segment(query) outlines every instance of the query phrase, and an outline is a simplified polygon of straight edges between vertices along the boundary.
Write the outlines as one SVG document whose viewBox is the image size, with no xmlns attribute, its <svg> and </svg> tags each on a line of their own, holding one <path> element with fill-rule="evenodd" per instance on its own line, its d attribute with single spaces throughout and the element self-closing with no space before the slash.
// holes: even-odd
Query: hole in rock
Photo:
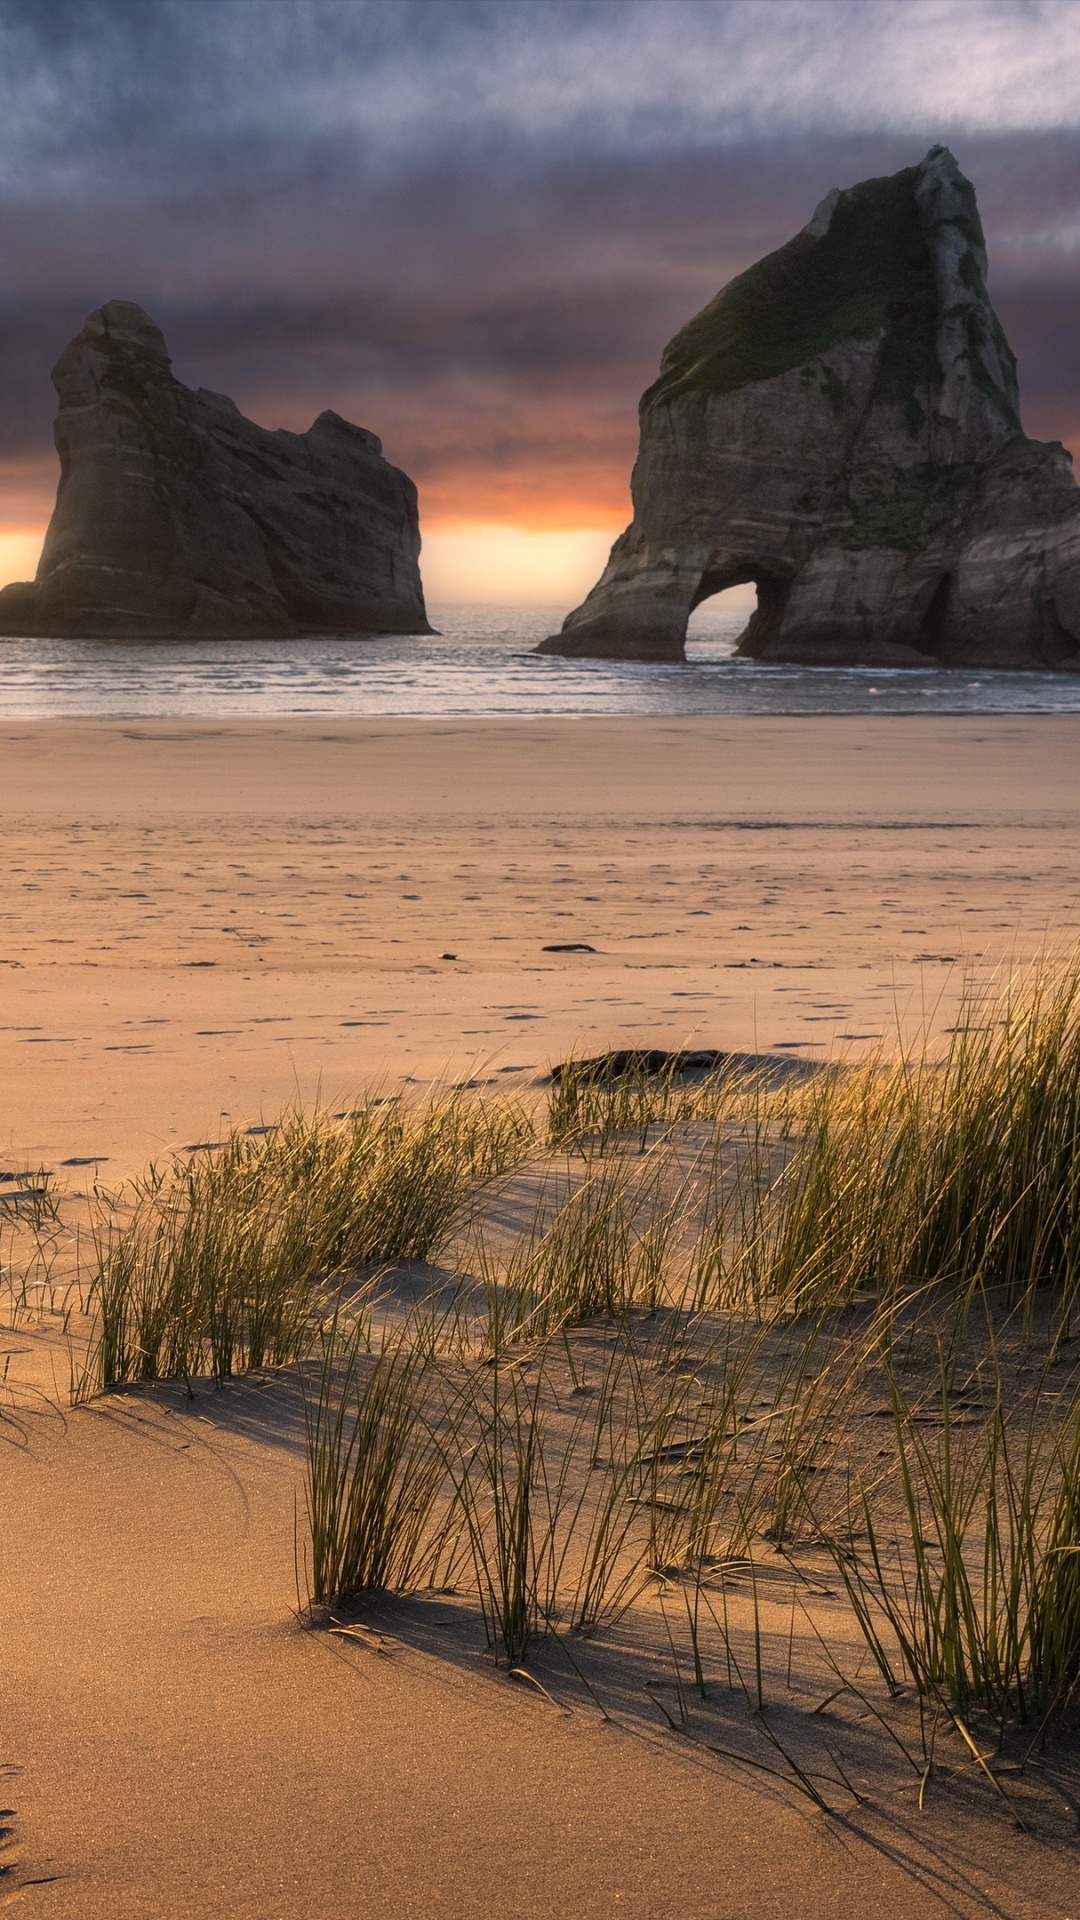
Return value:
<svg viewBox="0 0 1080 1920">
<path fill-rule="evenodd" d="M 758 595 L 756 584 L 752 581 L 726 588 L 701 599 L 690 615 L 687 630 L 688 656 L 692 658 L 698 651 L 713 658 L 719 652 L 730 654 L 757 609 Z"/>
<path fill-rule="evenodd" d="M 721 657 L 732 653 L 741 640 L 744 650 L 756 653 L 780 619 L 788 589 L 780 580 L 756 565 L 729 566 L 703 573 L 694 600 L 687 633 L 690 657 Z"/>
</svg>

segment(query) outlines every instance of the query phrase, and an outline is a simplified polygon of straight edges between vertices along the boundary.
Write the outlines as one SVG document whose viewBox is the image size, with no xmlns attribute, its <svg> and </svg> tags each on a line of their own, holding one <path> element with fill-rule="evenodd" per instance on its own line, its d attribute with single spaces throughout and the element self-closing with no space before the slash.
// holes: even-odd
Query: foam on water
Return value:
<svg viewBox="0 0 1080 1920">
<path fill-rule="evenodd" d="M 350 716 L 452 717 L 729 714 L 996 713 L 1080 711 L 1080 674 L 816 668 L 762 665 L 733 658 L 733 647 L 747 614 L 708 604 L 694 616 L 686 664 L 662 665 L 570 660 L 531 654 L 533 646 L 561 622 L 561 608 L 436 606 L 431 616 L 439 636 L 144 644 L 106 641 L 0 640 L 0 716 L 7 718 L 96 717 L 100 718 Z"/>
</svg>

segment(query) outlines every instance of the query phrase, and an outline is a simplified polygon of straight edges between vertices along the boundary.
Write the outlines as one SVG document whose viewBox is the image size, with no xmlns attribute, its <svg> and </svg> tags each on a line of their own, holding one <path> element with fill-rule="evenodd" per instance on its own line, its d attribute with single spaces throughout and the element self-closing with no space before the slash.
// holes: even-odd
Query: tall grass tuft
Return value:
<svg viewBox="0 0 1080 1920">
<path fill-rule="evenodd" d="M 1071 1703 L 1080 1678 L 1080 1411 L 1063 1419 L 1046 1396 L 1046 1379 L 1009 1409 L 995 1359 L 980 1384 L 981 1409 L 972 1421 L 972 1400 L 957 1395 L 953 1357 L 942 1347 L 934 1398 L 906 1396 L 887 1355 L 882 1365 L 890 1392 L 897 1467 L 873 1488 L 860 1485 L 858 1506 L 865 1549 L 824 1530 L 861 1630 L 883 1677 L 893 1691 L 908 1676 L 923 1697 L 939 1701 L 953 1715 L 980 1709 L 1002 1729 L 1011 1719 L 1044 1721 Z"/>
<path fill-rule="evenodd" d="M 1080 974 L 1043 965 L 996 988 L 969 986 L 943 1055 L 920 1043 L 854 1066 L 834 1066 L 758 1107 L 730 1149 L 740 1163 L 701 1263 L 703 1295 L 752 1298 L 772 1294 L 801 1309 L 829 1305 L 868 1290 L 887 1298 L 938 1279 L 963 1289 L 1005 1286 L 1017 1299 L 1048 1283 L 1061 1288 L 1066 1329 L 1080 1279 Z"/>
<path fill-rule="evenodd" d="M 691 1181 L 660 1147 L 636 1165 L 616 1159 L 589 1170 L 581 1184 L 550 1203 L 548 1189 L 542 1189 L 529 1228 L 503 1263 L 495 1261 L 480 1240 L 474 1251 L 487 1290 L 492 1338 L 547 1340 L 565 1327 L 602 1317 L 618 1320 L 637 1308 L 653 1313 L 667 1300 L 670 1288 L 685 1291 L 676 1278 L 680 1241 L 686 1230 L 686 1203 Z"/>
<path fill-rule="evenodd" d="M 526 1354 L 500 1345 L 489 1362 L 472 1375 L 451 1429 L 457 1453 L 451 1464 L 468 1530 L 477 1592 L 490 1644 L 513 1667 L 523 1662 L 534 1639 L 566 1628 L 588 1633 L 619 1618 L 653 1579 L 684 1505 L 683 1497 L 669 1498 L 683 1455 L 666 1447 L 687 1398 L 687 1383 L 657 1374 L 625 1328 L 605 1358 L 592 1405 L 578 1401 L 569 1417 L 551 1376 L 552 1349 L 538 1348 Z"/>
<path fill-rule="evenodd" d="M 306 1456 L 305 1495 L 311 1543 L 310 1600 L 331 1605 L 370 1589 L 407 1589 L 431 1578 L 444 1553 L 452 1549 L 456 1518 L 452 1502 L 444 1499 L 448 1473 L 433 1422 L 431 1379 L 434 1365 L 426 1343 L 414 1344 L 408 1321 L 374 1355 L 368 1349 L 369 1329 L 362 1315 L 343 1325 L 339 1308 L 323 1335 L 322 1363 L 315 1397 L 305 1402 Z"/>
<path fill-rule="evenodd" d="M 85 1388 L 205 1372 L 224 1379 L 239 1369 L 294 1359 L 304 1350 L 325 1310 L 334 1276 L 374 1263 L 429 1259 L 447 1239 L 484 1181 L 521 1159 L 533 1138 L 530 1117 L 512 1102 L 489 1106 L 453 1092 L 416 1110 L 372 1106 L 339 1119 L 292 1114 L 260 1141 L 234 1134 L 215 1155 L 152 1173 L 136 1186 L 130 1219 L 100 1233 L 93 1293 L 99 1320 L 97 1348 Z"/>
</svg>

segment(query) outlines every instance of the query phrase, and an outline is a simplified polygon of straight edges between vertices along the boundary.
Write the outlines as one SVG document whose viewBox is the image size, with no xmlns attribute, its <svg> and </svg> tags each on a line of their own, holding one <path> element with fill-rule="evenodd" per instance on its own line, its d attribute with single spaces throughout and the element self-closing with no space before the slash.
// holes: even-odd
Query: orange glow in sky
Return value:
<svg viewBox="0 0 1080 1920">
<path fill-rule="evenodd" d="M 533 604 L 569 607 L 579 601 L 599 577 L 621 524 L 582 529 L 540 529 L 488 522 L 457 522 L 441 527 L 437 524 L 423 533 L 422 574 L 426 597 L 430 603 Z M 45 527 L 0 531 L 0 584 L 34 578 Z"/>
<path fill-rule="evenodd" d="M 0 587 L 11 581 L 33 579 L 36 570 L 45 528 L 41 527 L 17 530 L 0 530 Z"/>
<path fill-rule="evenodd" d="M 541 604 L 568 608 L 581 600 L 600 576 L 612 543 L 632 517 L 627 482 L 631 457 L 605 460 L 588 455 L 570 476 L 543 448 L 534 467 L 523 461 L 510 467 L 442 464 L 419 486 L 422 542 L 421 570 L 426 597 L 433 603 Z M 0 585 L 34 577 L 54 495 L 56 470 L 51 460 L 0 470 Z M 409 450 L 390 445 L 387 454 L 410 470 Z"/>
<path fill-rule="evenodd" d="M 547 604 L 570 607 L 580 601 L 599 577 L 621 525 L 573 530 L 542 529 L 479 521 L 432 528 L 423 537 L 421 566 L 426 598 L 433 603 Z"/>
</svg>

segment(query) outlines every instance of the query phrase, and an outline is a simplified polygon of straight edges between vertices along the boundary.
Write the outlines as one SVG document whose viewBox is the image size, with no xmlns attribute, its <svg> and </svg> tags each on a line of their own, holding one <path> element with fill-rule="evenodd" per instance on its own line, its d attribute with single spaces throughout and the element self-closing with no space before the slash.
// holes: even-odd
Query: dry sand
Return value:
<svg viewBox="0 0 1080 1920">
<path fill-rule="evenodd" d="M 390 1637 L 366 1645 L 297 1627 L 292 1503 L 300 1466 L 297 1398 L 284 1381 L 250 1381 L 186 1400 L 173 1388 L 116 1396 L 66 1415 L 22 1397 L 5 1422 L 5 1545 L 1 1566 L 4 1795 L 18 1861 L 11 1888 L 41 1920 L 314 1920 L 555 1920 L 555 1916 L 644 1920 L 853 1920 L 888 1910 L 905 1920 L 1002 1915 L 1012 1920 L 1075 1920 L 1079 1861 L 1069 1807 L 1034 1809 L 1032 1831 L 1019 1834 L 985 1787 L 932 1788 L 928 1812 L 916 1813 L 917 1781 L 880 1737 L 881 1767 L 855 1776 L 870 1803 L 830 1821 L 772 1781 L 710 1756 L 608 1693 L 609 1721 L 564 1677 L 559 1706 L 499 1676 L 484 1657 L 390 1608 Z M 755 1749 L 744 1702 L 714 1685 L 728 1743 Z M 832 1622 L 838 1647 L 852 1632 L 850 1618 Z"/>
<path fill-rule="evenodd" d="M 367 1080 L 452 1072 L 529 1077 L 574 1046 L 694 1042 L 803 1052 L 863 1047 L 907 1008 L 950 1025 L 961 970 L 1073 933 L 1078 866 L 1080 718 L 977 719 L 3 725 L 3 1166 L 99 1159 L 105 1178 L 275 1112 L 292 1096 L 345 1099 Z M 883 1794 L 850 1823 L 825 1821 L 790 1796 L 664 1736 L 604 1722 L 586 1699 L 569 1718 L 493 1674 L 412 1643 L 376 1651 L 296 1627 L 293 1552 L 300 1441 L 295 1392 L 282 1378 L 184 1398 L 169 1388 L 66 1410 L 62 1341 L 11 1333 L 5 1409 L 0 1753 L 17 1861 L 0 1890 L 40 1916 L 367 1920 L 627 1914 L 637 1920 L 739 1920 L 752 1915 L 1077 1916 L 1080 1857 L 1068 1839 L 1015 1833 L 996 1807 L 930 1811 Z M 596 954 L 545 954 L 574 941 Z"/>
</svg>

